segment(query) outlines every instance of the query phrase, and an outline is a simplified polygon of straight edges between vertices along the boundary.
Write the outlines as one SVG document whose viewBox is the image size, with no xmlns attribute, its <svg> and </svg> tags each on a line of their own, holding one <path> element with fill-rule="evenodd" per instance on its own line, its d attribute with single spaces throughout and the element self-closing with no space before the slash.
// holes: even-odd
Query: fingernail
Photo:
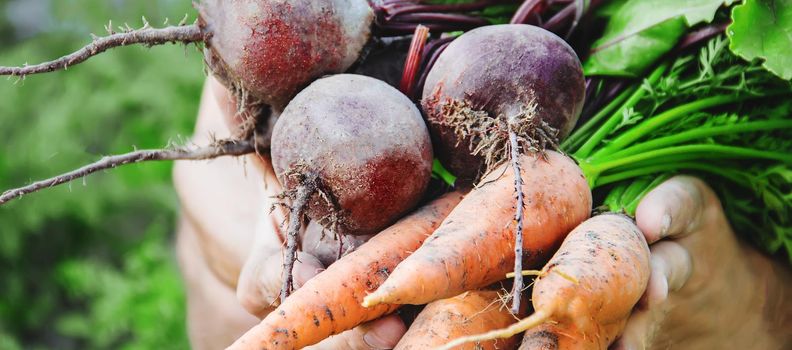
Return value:
<svg viewBox="0 0 792 350">
<path fill-rule="evenodd" d="M 671 225 L 671 223 L 672 219 L 670 214 L 669 213 L 665 213 L 661 219 L 661 225 L 660 238 L 663 238 L 667 236 L 669 232 Z"/>
<path fill-rule="evenodd" d="M 324 268 L 317 268 L 307 264 L 299 263 L 295 265 L 293 270 L 294 276 L 294 283 L 296 288 L 299 288 L 316 275 L 324 270 Z"/>
<path fill-rule="evenodd" d="M 366 333 L 363 337 L 364 342 L 372 349 L 381 349 L 383 350 L 392 348 L 394 343 L 393 341 L 388 341 L 398 335 L 391 334 L 389 327 L 379 327 L 371 330 Z"/>
</svg>

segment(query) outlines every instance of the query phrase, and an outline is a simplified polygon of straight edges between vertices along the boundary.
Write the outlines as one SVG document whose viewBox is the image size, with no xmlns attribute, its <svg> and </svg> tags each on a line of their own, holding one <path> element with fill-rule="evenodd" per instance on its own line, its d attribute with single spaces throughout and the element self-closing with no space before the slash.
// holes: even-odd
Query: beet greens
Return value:
<svg viewBox="0 0 792 350">
<path fill-rule="evenodd" d="M 670 59 L 654 69 L 643 81 L 627 88 L 561 144 L 561 148 L 578 161 L 592 188 L 608 195 L 603 203 L 607 210 L 633 215 L 641 198 L 664 180 L 676 173 L 693 173 L 705 177 L 717 190 L 737 232 L 744 234 L 772 254 L 783 248 L 792 257 L 792 135 L 792 101 L 792 83 L 777 78 L 756 63 L 743 62 L 728 50 L 728 41 L 721 36 L 710 40 L 698 52 Z"/>
</svg>

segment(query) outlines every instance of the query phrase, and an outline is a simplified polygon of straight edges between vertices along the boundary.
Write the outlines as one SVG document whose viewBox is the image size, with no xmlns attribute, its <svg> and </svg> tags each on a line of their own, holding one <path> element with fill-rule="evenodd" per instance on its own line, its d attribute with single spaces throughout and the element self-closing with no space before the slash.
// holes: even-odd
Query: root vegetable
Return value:
<svg viewBox="0 0 792 350">
<path fill-rule="evenodd" d="M 601 339 L 580 337 L 580 332 L 574 324 L 544 323 L 533 328 L 526 330 L 523 336 L 519 350 L 598 350 L 605 349 Z M 601 328 L 599 334 L 603 338 L 608 339 L 608 343 L 612 342 L 615 337 L 617 337 L 624 328 L 627 318 L 619 322 L 615 322 Z"/>
<path fill-rule="evenodd" d="M 344 72 L 356 61 L 371 35 L 371 26 L 374 16 L 372 9 L 365 0 L 300 0 L 296 1 L 286 0 L 203 0 L 197 7 L 200 13 L 199 24 L 203 32 L 211 34 L 206 42 L 205 60 L 212 71 L 225 85 L 242 96 L 248 95 L 254 99 L 282 109 L 297 92 L 313 80 L 323 75 Z"/>
<path fill-rule="evenodd" d="M 522 271 L 523 224 L 524 194 L 521 190 L 523 181 L 521 175 L 520 154 L 544 152 L 547 146 L 556 147 L 559 137 L 565 137 L 575 125 L 584 104 L 585 86 L 581 63 L 573 50 L 565 41 L 549 31 L 530 25 L 510 24 L 479 28 L 463 34 L 443 51 L 429 73 L 424 88 L 422 104 L 432 133 L 438 158 L 456 175 L 462 184 L 472 182 L 482 173 L 487 173 L 502 163 L 509 161 L 514 173 L 514 190 L 516 194 L 514 220 L 514 272 Z M 521 275 L 515 274 L 512 312 L 518 313 L 523 284 Z"/>
<path fill-rule="evenodd" d="M 513 269 L 515 236 L 513 216 L 514 178 L 507 165 L 502 165 L 482 180 L 483 184 L 469 193 L 425 243 L 393 271 L 387 281 L 376 291 L 365 298 L 364 305 L 373 306 L 382 303 L 421 304 L 456 295 L 468 290 L 481 288 L 500 280 Z M 557 152 L 547 151 L 545 160 L 534 156 L 522 155 L 523 175 L 526 180 L 521 189 L 525 195 L 527 206 L 523 217 L 525 237 L 523 244 L 525 263 L 529 266 L 540 266 L 561 243 L 568 232 L 589 217 L 592 203 L 591 193 L 579 168 L 571 159 Z"/>
<path fill-rule="evenodd" d="M 514 24 L 488 26 L 469 31 L 451 43 L 439 57 L 429 73 L 424 87 L 422 103 L 434 140 L 437 156 L 450 171 L 458 176 L 458 181 L 471 182 L 481 174 L 509 158 L 509 132 L 515 133 L 524 151 L 542 148 L 567 135 L 575 125 L 583 105 L 585 85 L 580 61 L 570 46 L 554 34 L 538 27 Z"/>
<path fill-rule="evenodd" d="M 399 350 L 414 350 L 433 349 L 461 336 L 480 333 L 492 329 L 503 328 L 515 322 L 515 318 L 503 304 L 503 300 L 497 291 L 480 290 L 467 292 L 457 296 L 432 302 L 424 308 L 394 349 Z M 515 349 L 517 345 L 517 337 L 506 339 L 493 340 L 469 345 L 459 349 L 494 350 L 502 350 Z"/>
<path fill-rule="evenodd" d="M 364 308 L 360 304 L 365 295 L 379 286 L 398 263 L 418 248 L 421 244 L 463 198 L 460 193 L 454 191 L 426 205 L 375 236 L 356 250 L 340 259 L 312 279 L 286 299 L 258 325 L 249 331 L 228 349 L 268 349 L 298 349 L 318 342 L 330 336 L 352 328 L 364 322 L 378 318 L 397 309 L 399 305 L 383 305 L 373 308 Z"/>
<path fill-rule="evenodd" d="M 299 230 L 303 220 L 303 213 L 339 234 L 364 235 L 374 233 L 388 226 L 417 204 L 425 190 L 430 177 L 432 162 L 432 150 L 427 129 L 418 110 L 409 99 L 392 87 L 378 80 L 358 75 L 342 74 L 317 80 L 294 98 L 283 112 L 274 127 L 271 150 L 273 166 L 279 180 L 287 191 L 283 195 L 292 201 L 288 232 L 286 264 L 293 262 Z M 283 299 L 291 285 L 290 274 L 285 275 Z M 291 271 L 291 266 L 285 266 L 283 271 Z"/>
<path fill-rule="evenodd" d="M 605 349 L 622 330 L 628 316 L 646 288 L 650 271 L 648 246 L 643 235 L 631 219 L 621 214 L 605 214 L 589 219 L 571 232 L 535 281 L 532 296 L 535 313 L 507 328 L 455 339 L 441 349 L 449 349 L 467 342 L 507 338 L 548 321 L 552 321 L 573 332 L 567 336 L 578 341 L 581 349 Z"/>
<path fill-rule="evenodd" d="M 345 72 L 361 57 L 372 36 L 397 36 L 411 33 L 420 22 L 435 31 L 465 30 L 489 23 L 484 18 L 463 14 L 479 11 L 498 2 L 493 0 L 486 0 L 471 4 L 438 6 L 421 4 L 414 0 L 397 0 L 384 3 L 361 0 L 203 0 L 195 4 L 200 16 L 196 24 L 186 25 L 184 21 L 177 26 L 162 28 L 153 28 L 146 22 L 142 29 L 125 28 L 122 32 L 115 32 L 111 24 L 107 27 L 110 34 L 105 37 L 95 37 L 93 42 L 82 49 L 53 61 L 35 65 L 15 67 L 0 67 L 0 75 L 24 76 L 64 69 L 84 61 L 113 47 L 140 44 L 150 46 L 172 42 L 193 43 L 205 43 L 204 57 L 209 69 L 230 89 L 235 92 L 241 111 L 255 115 L 259 108 L 269 105 L 281 110 L 295 94 L 314 80 L 324 75 Z"/>
</svg>

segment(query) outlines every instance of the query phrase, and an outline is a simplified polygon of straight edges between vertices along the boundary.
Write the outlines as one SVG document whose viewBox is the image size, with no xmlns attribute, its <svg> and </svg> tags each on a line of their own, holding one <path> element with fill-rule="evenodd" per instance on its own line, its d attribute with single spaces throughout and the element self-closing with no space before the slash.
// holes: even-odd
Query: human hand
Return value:
<svg viewBox="0 0 792 350">
<path fill-rule="evenodd" d="M 646 292 L 631 316 L 621 337 L 611 348 L 620 350 L 657 349 L 774 349 L 789 348 L 792 344 L 790 332 L 792 319 L 792 303 L 788 302 L 792 283 L 789 272 L 782 263 L 773 261 L 737 239 L 715 194 L 705 183 L 693 177 L 678 176 L 658 186 L 643 199 L 636 211 L 636 221 L 651 247 L 651 276 Z"/>
<path fill-rule="evenodd" d="M 251 155 L 241 161 L 236 159 L 219 159 L 209 162 L 178 162 L 174 174 L 174 179 L 182 204 L 183 219 L 179 231 L 179 254 L 188 294 L 188 313 L 191 341 L 194 348 L 217 348 L 226 346 L 274 308 L 280 288 L 282 265 L 280 224 L 286 216 L 279 208 L 270 212 L 274 196 L 281 190 L 267 157 Z M 240 122 L 235 112 L 235 104 L 225 88 L 210 78 L 204 91 L 195 138 L 195 142 L 205 142 L 211 132 L 216 138 L 228 137 Z M 367 323 L 316 345 L 311 349 L 367 349 L 392 348 L 406 330 L 399 316 L 394 315 Z M 308 230 L 303 241 L 303 250 L 293 270 L 297 288 L 337 258 L 338 243 L 318 230 Z M 362 243 L 363 239 L 347 238 L 343 250 Z"/>
</svg>

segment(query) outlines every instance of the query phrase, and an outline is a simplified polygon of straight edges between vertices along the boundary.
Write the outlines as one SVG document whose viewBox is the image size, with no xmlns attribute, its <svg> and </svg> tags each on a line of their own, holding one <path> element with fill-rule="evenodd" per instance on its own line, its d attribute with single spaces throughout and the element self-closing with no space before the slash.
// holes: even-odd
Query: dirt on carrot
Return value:
<svg viewBox="0 0 792 350">
<path fill-rule="evenodd" d="M 558 325 L 563 331 L 552 334 L 572 338 L 563 340 L 564 344 L 575 344 L 574 349 L 606 349 L 623 329 L 627 318 L 646 288 L 650 272 L 649 261 L 649 248 L 641 232 L 630 218 L 619 214 L 604 214 L 588 220 L 573 230 L 543 270 L 543 274 L 535 281 L 532 297 L 534 314 L 509 327 L 482 334 L 459 338 L 441 349 L 448 349 L 469 342 L 509 337 L 550 321 Z M 553 340 L 551 335 L 529 333 L 539 341 Z"/>
<path fill-rule="evenodd" d="M 464 335 L 480 333 L 490 329 L 503 328 L 517 321 L 505 304 L 506 298 L 496 290 L 480 290 L 467 292 L 451 298 L 439 300 L 428 304 L 415 320 L 394 350 L 413 350 L 432 349 Z M 468 344 L 458 349 L 483 350 L 494 350 L 515 349 L 518 342 L 517 336 L 507 339 L 500 339 Z"/>
<path fill-rule="evenodd" d="M 399 265 L 379 289 L 365 298 L 364 305 L 371 306 L 386 303 L 411 304 L 424 304 L 432 301 L 457 295 L 465 291 L 484 287 L 501 279 L 513 269 L 515 236 L 514 229 L 514 176 L 507 164 L 496 169 L 483 179 L 481 185 L 469 193 L 421 248 Z M 550 151 L 546 153 L 546 158 L 529 155 L 521 156 L 523 184 L 526 206 L 523 217 L 524 223 L 524 261 L 527 268 L 541 266 L 560 244 L 568 232 L 589 217 L 592 200 L 590 190 L 577 165 L 569 158 L 559 153 Z"/>
<path fill-rule="evenodd" d="M 415 251 L 462 199 L 461 192 L 454 192 L 445 195 L 419 209 L 378 234 L 355 251 L 329 266 L 327 270 L 314 277 L 289 297 L 260 323 L 236 341 L 229 349 L 255 349 L 260 350 L 297 349 L 314 344 L 330 336 L 352 328 L 360 324 L 392 312 L 397 309 L 399 305 L 383 305 L 373 308 L 365 308 L 360 305 L 364 296 L 375 289 L 383 282 L 398 263 Z"/>
</svg>

